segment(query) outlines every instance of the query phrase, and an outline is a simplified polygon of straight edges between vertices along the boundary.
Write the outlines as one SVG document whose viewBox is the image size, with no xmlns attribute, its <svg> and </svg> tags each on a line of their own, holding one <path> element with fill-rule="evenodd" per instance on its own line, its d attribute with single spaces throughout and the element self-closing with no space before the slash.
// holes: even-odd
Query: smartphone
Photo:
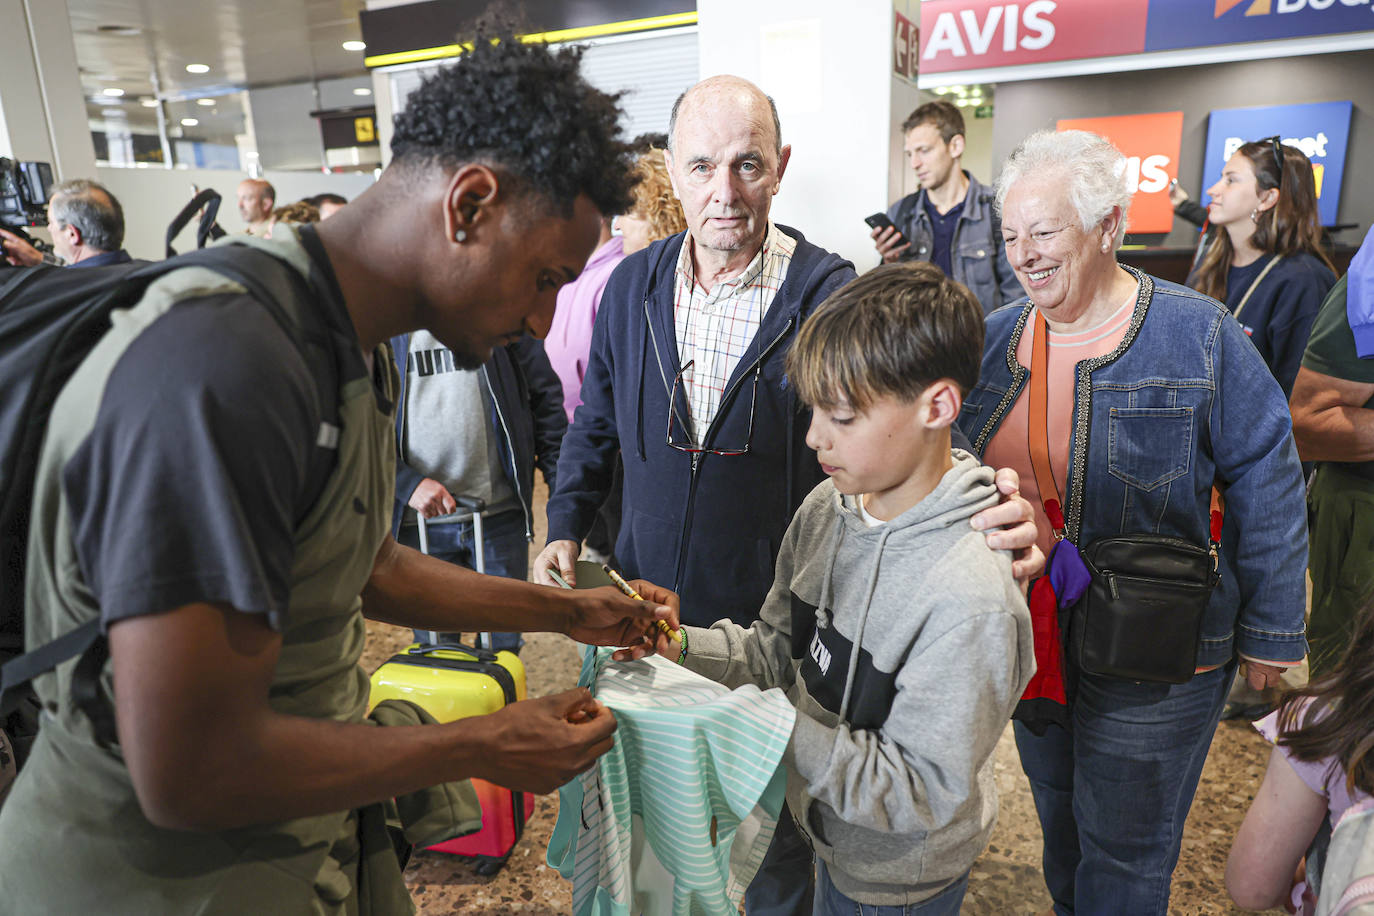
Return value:
<svg viewBox="0 0 1374 916">
<path fill-rule="evenodd" d="M 887 215 L 882 212 L 878 212 L 864 218 L 864 221 L 873 229 L 881 229 L 893 227 L 893 224 Z M 895 238 L 901 242 L 907 241 L 899 231 Z"/>
</svg>

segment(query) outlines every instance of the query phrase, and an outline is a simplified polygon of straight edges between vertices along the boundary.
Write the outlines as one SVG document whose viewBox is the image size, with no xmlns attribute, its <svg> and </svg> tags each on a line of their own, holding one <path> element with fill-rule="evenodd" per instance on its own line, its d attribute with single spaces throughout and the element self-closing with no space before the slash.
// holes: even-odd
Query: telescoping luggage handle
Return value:
<svg viewBox="0 0 1374 916">
<path fill-rule="evenodd" d="M 454 496 L 457 505 L 470 511 L 473 525 L 474 561 L 475 570 L 479 573 L 485 573 L 484 548 L 484 541 L 482 525 L 482 514 L 486 508 L 485 500 L 477 497 Z M 419 548 L 422 553 L 429 555 L 428 539 L 426 518 L 417 512 Z M 493 640 L 490 632 L 479 632 L 475 637 L 476 649 L 490 651 L 493 647 Z M 436 631 L 425 631 L 430 646 L 442 645 L 441 634 Z"/>
</svg>

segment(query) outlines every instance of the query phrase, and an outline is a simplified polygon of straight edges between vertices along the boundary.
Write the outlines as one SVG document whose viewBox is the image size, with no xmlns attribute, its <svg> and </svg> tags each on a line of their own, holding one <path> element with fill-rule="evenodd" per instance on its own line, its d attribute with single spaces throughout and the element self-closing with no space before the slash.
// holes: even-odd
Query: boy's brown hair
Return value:
<svg viewBox="0 0 1374 916">
<path fill-rule="evenodd" d="M 905 403 L 916 399 L 927 386 L 940 379 L 951 379 L 964 394 L 978 382 L 984 339 L 984 319 L 981 307 L 970 291 L 930 263 L 917 261 L 886 264 L 872 270 L 835 292 L 805 321 L 786 359 L 786 372 L 805 404 L 829 408 L 843 403 L 860 412 L 881 397 L 892 396 Z"/>
</svg>

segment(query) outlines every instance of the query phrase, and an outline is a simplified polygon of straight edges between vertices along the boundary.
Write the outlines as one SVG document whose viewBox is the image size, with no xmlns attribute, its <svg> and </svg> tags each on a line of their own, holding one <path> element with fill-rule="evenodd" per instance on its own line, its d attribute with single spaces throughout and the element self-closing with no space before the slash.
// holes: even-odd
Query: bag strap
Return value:
<svg viewBox="0 0 1374 916">
<path fill-rule="evenodd" d="M 197 232 L 197 248 L 203 248 L 208 240 L 218 239 L 226 234 L 222 228 L 217 225 L 216 218 L 221 201 L 221 195 L 211 187 L 198 192 L 173 219 L 167 229 L 165 240 L 166 257 L 171 258 L 177 255 L 172 243 L 176 237 L 192 219 L 196 212 L 204 209 Z"/>
<path fill-rule="evenodd" d="M 1261 271 L 1251 283 L 1243 297 L 1238 304 L 1233 314 L 1238 320 L 1243 309 L 1250 299 L 1252 295 L 1268 274 L 1284 257 L 1281 255 L 1275 255 Z"/>
<path fill-rule="evenodd" d="M 1066 526 L 1059 489 L 1053 475 L 1048 446 L 1048 328 L 1046 319 L 1038 309 L 1034 309 L 1035 318 L 1031 373 L 1028 432 L 1028 443 L 1034 475 L 1045 513 L 1050 522 L 1056 540 L 1064 539 Z"/>
</svg>

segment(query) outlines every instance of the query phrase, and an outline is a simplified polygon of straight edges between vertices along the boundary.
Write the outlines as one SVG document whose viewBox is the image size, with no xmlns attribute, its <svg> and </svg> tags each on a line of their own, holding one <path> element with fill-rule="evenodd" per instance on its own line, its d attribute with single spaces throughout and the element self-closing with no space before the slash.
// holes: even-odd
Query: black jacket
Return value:
<svg viewBox="0 0 1374 916">
<path fill-rule="evenodd" d="M 525 510 L 527 538 L 533 538 L 533 499 L 534 467 L 540 468 L 551 491 L 554 487 L 561 441 L 567 428 L 561 384 L 546 355 L 541 341 L 525 336 L 511 345 L 496 348 L 482 370 L 491 394 L 491 424 L 496 433 L 503 471 Z M 393 337 L 390 343 L 400 376 L 396 413 L 397 442 L 396 491 L 393 520 L 393 535 L 398 531 L 407 500 L 425 476 L 407 464 L 403 448 L 407 385 L 406 364 L 410 334 Z"/>
</svg>

